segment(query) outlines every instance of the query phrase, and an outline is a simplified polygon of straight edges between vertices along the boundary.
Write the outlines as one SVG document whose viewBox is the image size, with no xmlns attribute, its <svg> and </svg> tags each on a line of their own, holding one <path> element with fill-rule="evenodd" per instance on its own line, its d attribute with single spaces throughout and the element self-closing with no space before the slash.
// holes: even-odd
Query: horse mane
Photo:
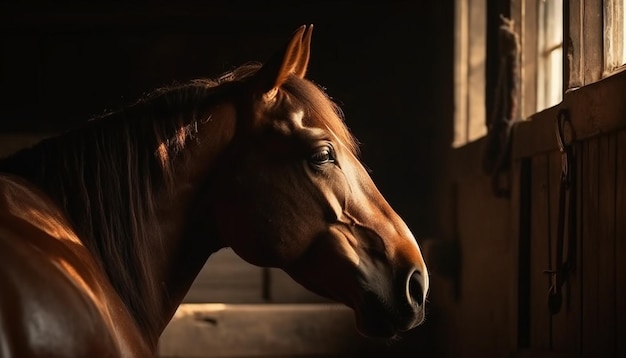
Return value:
<svg viewBox="0 0 626 358">
<path fill-rule="evenodd" d="M 162 296 L 164 290 L 158 285 L 148 264 L 150 257 L 166 255 L 162 249 L 147 253 L 148 243 L 162 238 L 156 229 L 157 209 L 155 204 L 157 193 L 169 192 L 168 187 L 176 184 L 171 181 L 173 166 L 167 164 L 181 154 L 186 144 L 197 132 L 197 124 L 206 109 L 233 94 L 238 89 L 237 85 L 260 69 L 260 64 L 252 63 L 239 67 L 214 80 L 203 79 L 161 88 L 147 94 L 134 103 L 121 109 L 92 118 L 80 126 L 60 135 L 46 139 L 30 148 L 24 149 L 0 161 L 0 171 L 17 174 L 42 187 L 63 209 L 86 247 L 91 251 L 107 273 L 114 287 L 126 303 L 142 329 L 149 332 L 151 337 L 158 337 L 160 332 L 149 331 L 162 326 L 160 308 L 157 298 Z M 312 82 L 292 78 L 285 83 L 284 89 L 300 99 L 311 120 L 324 121 L 316 125 L 326 127 L 353 152 L 358 152 L 358 145 L 344 124 L 341 109 Z"/>
<path fill-rule="evenodd" d="M 152 285 L 154 273 L 148 268 L 148 257 L 164 252 L 146 252 L 147 243 L 161 239 L 156 224 L 155 195 L 170 186 L 173 167 L 162 162 L 162 158 L 153 150 L 161 143 L 167 143 L 168 158 L 173 161 L 194 133 L 191 128 L 205 109 L 229 94 L 229 89 L 255 72 L 260 66 L 252 63 L 237 68 L 214 80 L 202 79 L 160 88 L 145 95 L 135 102 L 121 109 L 92 118 L 78 127 L 42 141 L 30 148 L 24 149 L 0 161 L 0 171 L 19 175 L 42 187 L 60 206 L 66 212 L 78 235 L 107 273 L 115 289 L 129 305 L 129 309 L 143 330 L 161 326 L 161 322 L 150 322 L 162 316 L 156 298 L 162 296 L 162 288 Z M 151 337 L 159 337 L 154 331 Z"/>
</svg>

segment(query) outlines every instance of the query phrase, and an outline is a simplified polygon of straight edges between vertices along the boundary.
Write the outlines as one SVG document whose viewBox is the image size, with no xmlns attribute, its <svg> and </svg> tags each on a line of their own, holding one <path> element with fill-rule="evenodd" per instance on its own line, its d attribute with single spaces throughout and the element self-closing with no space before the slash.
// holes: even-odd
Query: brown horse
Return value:
<svg viewBox="0 0 626 358">
<path fill-rule="evenodd" d="M 352 307 L 359 331 L 368 336 L 391 337 L 422 323 L 429 277 L 419 248 L 408 227 L 381 195 L 357 157 L 357 144 L 344 124 L 340 110 L 316 85 L 305 79 L 312 27 L 299 28 L 283 50 L 264 65 L 245 65 L 214 81 L 198 80 L 180 86 L 158 90 L 125 109 L 96 118 L 75 129 L 26 149 L 0 162 L 0 272 L 0 356 L 5 357 L 143 357 L 155 355 L 158 339 L 208 257 L 222 247 L 232 247 L 242 258 L 255 265 L 281 268 L 306 288 Z"/>
</svg>

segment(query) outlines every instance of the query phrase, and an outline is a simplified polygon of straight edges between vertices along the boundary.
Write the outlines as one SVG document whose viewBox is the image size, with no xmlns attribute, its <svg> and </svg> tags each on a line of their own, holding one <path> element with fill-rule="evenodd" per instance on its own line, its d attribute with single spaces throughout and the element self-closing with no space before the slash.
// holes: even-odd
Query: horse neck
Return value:
<svg viewBox="0 0 626 358">
<path fill-rule="evenodd" d="M 222 248 L 223 244 L 218 240 L 211 214 L 209 192 L 205 189 L 210 181 L 213 166 L 224 149 L 230 144 L 236 130 L 236 112 L 233 104 L 226 102 L 212 108 L 198 127 L 198 140 L 193 140 L 175 165 L 174 176 L 168 193 L 160 194 L 158 206 L 166 209 L 159 212 L 159 220 L 163 237 L 164 260 L 157 264 L 156 268 L 167 290 L 169 300 L 163 308 L 166 323 L 173 315 L 209 256 L 214 252 Z"/>
<path fill-rule="evenodd" d="M 40 186 L 66 212 L 78 235 L 108 276 L 112 284 L 149 342 L 154 345 L 210 254 L 222 247 L 212 234 L 208 219 L 188 214 L 202 209 L 200 201 L 202 187 L 209 179 L 212 165 L 233 137 L 235 129 L 235 109 L 229 102 L 207 108 L 197 119 L 197 133 L 165 163 L 158 157 L 159 147 L 145 149 L 144 155 L 135 153 L 137 143 L 122 144 L 111 138 L 123 133 L 108 133 L 106 139 L 79 138 L 86 133 L 81 131 L 45 141 L 34 149 L 25 151 L 0 164 L 0 169 L 17 174 Z M 103 141 L 109 141 L 109 147 L 101 147 Z M 110 152 L 120 151 L 116 156 Z"/>
</svg>

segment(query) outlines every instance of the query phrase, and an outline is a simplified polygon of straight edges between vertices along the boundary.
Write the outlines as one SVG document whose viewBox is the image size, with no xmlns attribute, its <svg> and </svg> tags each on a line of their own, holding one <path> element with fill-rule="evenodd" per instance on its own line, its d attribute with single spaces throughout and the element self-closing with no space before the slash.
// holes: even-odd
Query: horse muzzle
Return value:
<svg viewBox="0 0 626 358">
<path fill-rule="evenodd" d="M 422 324 L 425 319 L 425 303 L 428 287 L 428 279 L 423 272 L 417 269 L 413 269 L 399 281 L 395 288 L 386 289 L 382 287 L 377 287 L 371 284 L 363 284 L 364 290 L 358 303 L 353 307 L 355 311 L 358 329 L 361 334 L 371 337 L 389 338 L 410 330 Z M 383 282 L 378 279 L 371 282 Z"/>
</svg>

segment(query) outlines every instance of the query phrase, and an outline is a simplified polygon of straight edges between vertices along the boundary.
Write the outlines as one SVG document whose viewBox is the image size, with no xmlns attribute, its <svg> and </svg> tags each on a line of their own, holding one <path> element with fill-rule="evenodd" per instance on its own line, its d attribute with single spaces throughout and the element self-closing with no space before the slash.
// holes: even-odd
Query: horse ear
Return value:
<svg viewBox="0 0 626 358">
<path fill-rule="evenodd" d="M 270 99 L 274 97 L 278 89 L 287 79 L 290 75 L 294 75 L 300 78 L 304 78 L 308 65 L 310 53 L 310 44 L 313 25 L 303 25 L 295 31 L 290 41 L 267 62 L 263 66 L 256 75 L 256 81 L 266 98 Z"/>
</svg>

